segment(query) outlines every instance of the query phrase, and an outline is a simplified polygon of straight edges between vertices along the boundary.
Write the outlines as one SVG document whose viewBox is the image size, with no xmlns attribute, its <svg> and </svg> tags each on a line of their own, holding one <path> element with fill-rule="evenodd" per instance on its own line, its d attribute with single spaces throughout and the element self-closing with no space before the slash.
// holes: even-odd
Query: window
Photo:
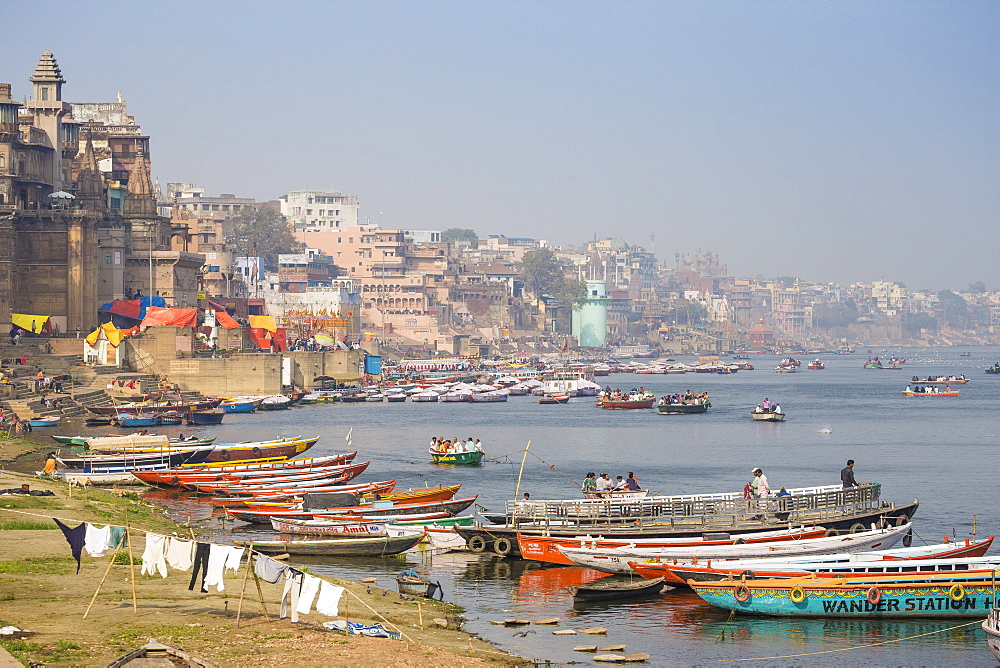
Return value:
<svg viewBox="0 0 1000 668">
<path fill-rule="evenodd" d="M 4 169 L 6 166 L 6 156 L 2 155 L 0 155 L 0 169 Z"/>
<path fill-rule="evenodd" d="M 122 252 L 120 251 L 114 251 L 114 264 L 119 265 L 122 263 Z"/>
<path fill-rule="evenodd" d="M 109 265 L 112 263 L 112 256 L 110 255 L 106 255 L 105 258 L 105 263 Z"/>
<path fill-rule="evenodd" d="M 49 98 L 49 91 L 48 87 L 41 87 L 40 90 L 40 99 L 43 101 L 47 101 Z"/>
<path fill-rule="evenodd" d="M 306 213 L 307 216 L 312 215 L 312 209 L 308 209 L 307 208 Z"/>
</svg>

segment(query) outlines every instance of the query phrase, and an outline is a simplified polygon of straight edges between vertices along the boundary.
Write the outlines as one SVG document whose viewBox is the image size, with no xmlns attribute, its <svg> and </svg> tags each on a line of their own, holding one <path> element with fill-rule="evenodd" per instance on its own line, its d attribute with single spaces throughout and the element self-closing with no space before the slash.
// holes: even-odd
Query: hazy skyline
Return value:
<svg viewBox="0 0 1000 668">
<path fill-rule="evenodd" d="M 735 275 L 791 275 L 814 281 L 898 280 L 915 289 L 962 289 L 975 280 L 1000 289 L 993 250 L 997 249 L 1000 175 L 998 3 L 972 0 L 959 3 L 933 2 L 379 2 L 39 3 L 9 34 L 0 81 L 13 83 L 15 100 L 30 96 L 29 77 L 42 51 L 53 51 L 67 81 L 63 99 L 78 102 L 112 101 L 120 90 L 151 143 L 154 178 L 267 201 L 293 189 L 329 189 L 359 196 L 362 215 L 389 228 L 472 228 L 482 235 L 528 236 L 576 246 L 598 234 L 649 247 L 669 266 L 675 254 L 712 249 Z"/>
</svg>

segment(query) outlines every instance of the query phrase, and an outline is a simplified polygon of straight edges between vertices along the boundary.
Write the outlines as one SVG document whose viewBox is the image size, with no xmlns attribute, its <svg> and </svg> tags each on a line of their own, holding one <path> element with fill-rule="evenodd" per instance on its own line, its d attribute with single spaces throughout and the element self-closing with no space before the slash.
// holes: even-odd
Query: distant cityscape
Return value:
<svg viewBox="0 0 1000 668">
<path fill-rule="evenodd" d="M 195 183 L 156 183 L 152 178 L 151 138 L 144 134 L 120 92 L 114 101 L 91 103 L 63 102 L 64 77 L 53 54 L 44 52 L 30 78 L 31 97 L 15 102 L 10 83 L 0 83 L 0 311 L 48 316 L 54 333 L 89 332 L 102 321 L 102 304 L 145 296 L 162 297 L 166 306 L 224 310 L 241 323 L 254 315 L 269 315 L 298 338 L 322 334 L 336 340 L 370 338 L 403 351 L 455 351 L 455 337 L 498 350 L 529 340 L 557 346 L 647 345 L 674 352 L 723 352 L 758 349 L 837 349 L 861 346 L 996 344 L 1000 322 L 1000 294 L 979 283 L 938 292 L 919 290 L 890 280 L 844 285 L 812 282 L 806 277 L 739 277 L 730 275 L 723 258 L 708 250 L 679 249 L 665 262 L 646 248 L 612 236 L 558 248 L 543 239 L 507 237 L 501 229 L 482 235 L 470 228 L 388 230 L 361 210 L 363 195 L 299 189 L 265 203 L 227 193 L 211 196 Z"/>
</svg>

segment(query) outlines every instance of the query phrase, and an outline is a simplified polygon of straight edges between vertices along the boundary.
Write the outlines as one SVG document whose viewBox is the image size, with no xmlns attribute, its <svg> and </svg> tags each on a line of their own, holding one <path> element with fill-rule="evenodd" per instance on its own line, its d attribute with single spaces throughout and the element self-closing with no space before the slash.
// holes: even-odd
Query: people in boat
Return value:
<svg viewBox="0 0 1000 668">
<path fill-rule="evenodd" d="M 588 472 L 583 482 L 582 490 L 585 494 L 590 493 L 596 492 L 597 488 L 597 483 L 594 472 Z"/>
<path fill-rule="evenodd" d="M 844 490 L 858 486 L 854 476 L 853 468 L 855 463 L 853 459 L 847 460 L 847 464 L 841 471 L 841 478 Z"/>
<path fill-rule="evenodd" d="M 612 489 L 614 491 L 623 491 L 627 488 L 627 484 L 622 476 L 618 475 Z"/>
<path fill-rule="evenodd" d="M 596 492 L 600 494 L 604 494 L 612 490 L 613 484 L 608 473 L 602 473 L 596 482 Z"/>
<path fill-rule="evenodd" d="M 626 489 L 632 491 L 636 491 L 640 489 L 636 479 L 633 472 L 628 472 L 628 475 L 626 479 Z"/>
<path fill-rule="evenodd" d="M 764 412 L 770 410 L 771 404 L 771 403 L 768 398 L 765 398 L 761 404 L 760 405 Z"/>
<path fill-rule="evenodd" d="M 772 406 L 772 412 L 778 414 L 782 413 L 782 411 L 780 405 L 776 403 L 775 402 Z"/>
</svg>

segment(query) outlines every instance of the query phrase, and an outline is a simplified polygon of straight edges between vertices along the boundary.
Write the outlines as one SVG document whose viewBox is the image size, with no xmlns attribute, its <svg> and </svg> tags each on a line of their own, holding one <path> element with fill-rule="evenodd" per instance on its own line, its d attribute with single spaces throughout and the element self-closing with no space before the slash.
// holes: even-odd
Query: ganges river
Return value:
<svg viewBox="0 0 1000 668">
<path fill-rule="evenodd" d="M 520 487 L 535 499 L 580 497 L 577 485 L 588 471 L 622 476 L 633 470 L 642 486 L 659 493 L 741 492 L 754 466 L 763 468 L 773 489 L 839 483 L 839 470 L 853 458 L 858 482 L 881 482 L 883 499 L 902 504 L 919 498 L 914 545 L 956 533 L 960 540 L 971 533 L 975 515 L 979 538 L 1000 533 L 997 505 L 997 454 L 1000 447 L 1000 378 L 983 372 L 1000 358 L 1000 349 L 954 348 L 873 350 L 905 357 L 908 363 L 899 371 L 863 369 L 868 349 L 849 355 L 822 355 L 826 370 L 807 370 L 808 356 L 797 374 L 775 373 L 778 356 L 752 355 L 755 370 L 729 375 L 702 374 L 666 375 L 615 374 L 594 380 L 614 388 L 646 387 L 659 395 L 690 390 L 709 393 L 714 407 L 705 415 L 663 416 L 653 410 L 607 411 L 595 407 L 593 397 L 573 398 L 568 405 L 539 405 L 534 397 L 511 397 L 507 403 L 361 403 L 304 406 L 285 411 L 227 415 L 223 426 L 163 429 L 160 433 L 212 434 L 221 442 L 319 434 L 322 438 L 309 454 L 344 452 L 349 429 L 359 460 L 373 462 L 361 480 L 398 480 L 397 489 L 462 482 L 461 496 L 478 495 L 479 505 L 497 512 L 514 494 L 522 450 L 532 443 Z M 565 587 L 593 578 L 594 572 L 476 554 L 415 552 L 385 559 L 293 558 L 318 573 L 351 580 L 374 576 L 382 588 L 395 589 L 394 575 L 409 566 L 442 583 L 446 599 L 466 608 L 467 629 L 522 657 L 555 663 L 592 662 L 592 656 L 571 650 L 578 644 L 625 644 L 628 652 L 649 652 L 652 665 L 997 665 L 977 624 L 960 626 L 970 620 L 898 621 L 733 617 L 704 603 L 690 591 L 676 590 L 642 601 L 575 606 Z M 206 502 L 150 490 L 147 496 L 168 505 L 175 519 L 190 520 L 215 538 L 270 536 L 270 531 L 247 532 L 221 521 Z M 440 467 L 429 462 L 428 441 L 432 435 L 481 439 L 485 451 L 506 463 L 488 463 L 478 468 Z M 901 393 L 912 375 L 963 374 L 972 379 L 955 398 L 905 398 Z M 560 628 L 608 627 L 608 636 L 554 636 L 548 627 L 503 628 L 488 622 L 507 618 L 535 619 L 561 617 Z M 747 413 L 766 397 L 779 402 L 788 417 L 784 423 L 753 423 Z"/>
</svg>

